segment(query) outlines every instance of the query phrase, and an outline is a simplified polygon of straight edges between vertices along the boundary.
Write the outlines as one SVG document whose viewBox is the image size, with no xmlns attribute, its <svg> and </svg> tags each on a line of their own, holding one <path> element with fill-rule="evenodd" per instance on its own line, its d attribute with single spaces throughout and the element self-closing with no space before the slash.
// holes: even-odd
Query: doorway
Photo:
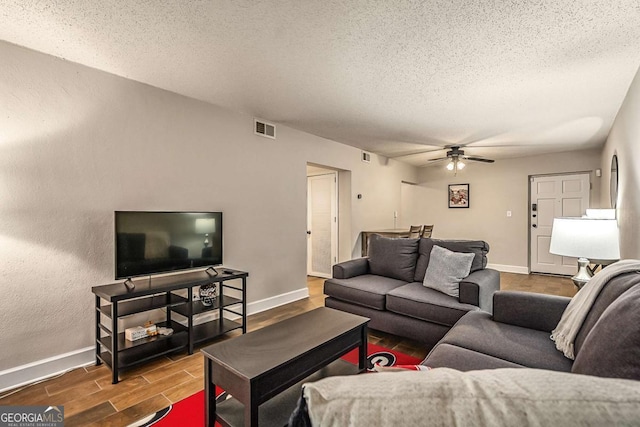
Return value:
<svg viewBox="0 0 640 427">
<path fill-rule="evenodd" d="M 314 166 L 307 166 L 307 275 L 328 278 L 332 277 L 332 266 L 338 262 L 338 175 L 336 171 Z"/>
<path fill-rule="evenodd" d="M 590 173 L 574 173 L 558 175 L 534 176 L 530 177 L 530 201 L 529 205 L 530 225 L 529 230 L 530 252 L 530 272 L 535 273 L 544 273 L 564 275 L 574 275 L 576 271 L 576 259 L 552 254 L 549 252 L 553 219 L 557 217 L 579 217 L 585 214 L 590 202 Z"/>
</svg>

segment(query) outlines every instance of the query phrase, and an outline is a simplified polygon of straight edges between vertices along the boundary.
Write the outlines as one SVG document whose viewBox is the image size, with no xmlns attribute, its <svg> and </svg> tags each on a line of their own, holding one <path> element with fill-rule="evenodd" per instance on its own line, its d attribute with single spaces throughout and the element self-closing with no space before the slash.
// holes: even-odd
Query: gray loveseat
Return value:
<svg viewBox="0 0 640 427">
<path fill-rule="evenodd" d="M 324 283 L 325 306 L 371 318 L 370 328 L 410 338 L 432 347 L 441 339 L 457 321 L 467 313 L 477 311 L 492 312 L 493 295 L 499 288 L 500 275 L 497 271 L 486 268 L 489 245 L 483 241 L 437 240 L 429 238 L 413 239 L 391 239 L 372 234 L 369 244 L 369 256 L 337 264 L 333 268 L 333 277 Z M 458 298 L 448 295 L 437 290 L 425 287 L 422 283 L 429 263 L 431 251 L 435 244 L 451 251 L 475 254 L 469 275 L 460 282 Z"/>
</svg>

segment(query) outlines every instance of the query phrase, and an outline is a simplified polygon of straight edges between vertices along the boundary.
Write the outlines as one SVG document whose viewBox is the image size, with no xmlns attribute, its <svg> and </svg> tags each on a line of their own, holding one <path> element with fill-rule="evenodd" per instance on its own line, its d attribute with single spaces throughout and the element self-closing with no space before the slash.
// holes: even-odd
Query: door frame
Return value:
<svg viewBox="0 0 640 427">
<path fill-rule="evenodd" d="M 311 241 L 314 234 L 309 234 L 311 221 L 311 198 L 309 192 L 309 178 L 320 176 L 331 175 L 334 179 L 333 187 L 332 210 L 333 220 L 331 226 L 331 267 L 338 262 L 339 250 L 338 238 L 339 234 L 339 223 L 338 219 L 339 211 L 339 198 L 338 171 L 326 168 L 321 168 L 326 170 L 326 173 L 318 173 L 307 176 L 307 258 L 307 275 L 316 277 L 331 278 L 332 276 L 331 271 L 327 274 L 312 271 L 312 258 Z"/>
<path fill-rule="evenodd" d="M 527 179 L 528 198 L 527 213 L 527 237 L 528 269 L 529 275 L 532 271 L 532 253 L 531 249 L 532 245 L 532 223 L 531 208 L 532 198 L 531 183 L 534 178 L 544 177 L 561 176 L 586 174 L 589 178 L 589 206 L 592 202 L 592 196 L 591 192 L 593 188 L 592 176 L 592 171 L 584 170 L 583 171 L 565 172 L 557 173 L 537 174 L 529 175 Z M 536 273 L 539 274 L 548 274 L 552 275 L 552 273 Z"/>
</svg>

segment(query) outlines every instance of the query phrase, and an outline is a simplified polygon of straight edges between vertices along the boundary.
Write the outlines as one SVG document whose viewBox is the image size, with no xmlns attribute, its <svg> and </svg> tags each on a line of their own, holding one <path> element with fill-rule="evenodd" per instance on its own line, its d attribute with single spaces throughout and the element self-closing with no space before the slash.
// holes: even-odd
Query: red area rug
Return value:
<svg viewBox="0 0 640 427">
<path fill-rule="evenodd" d="M 204 427 L 204 391 L 200 391 L 172 405 L 127 427 Z M 368 344 L 368 354 L 367 361 L 369 370 L 373 368 L 373 364 L 377 363 L 383 366 L 406 365 L 414 365 L 419 363 L 421 359 L 393 350 L 372 344 Z M 353 364 L 357 364 L 358 360 L 357 348 L 349 353 L 342 357 L 342 359 Z M 226 399 L 225 392 L 216 386 L 216 393 L 217 399 Z M 220 426 L 217 422 L 215 426 Z"/>
</svg>

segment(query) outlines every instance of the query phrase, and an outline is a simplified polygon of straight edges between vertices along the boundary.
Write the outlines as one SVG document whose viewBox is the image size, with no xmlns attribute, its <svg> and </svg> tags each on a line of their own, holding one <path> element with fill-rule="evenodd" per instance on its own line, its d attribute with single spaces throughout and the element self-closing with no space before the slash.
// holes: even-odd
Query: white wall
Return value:
<svg viewBox="0 0 640 427">
<path fill-rule="evenodd" d="M 445 165 L 420 169 L 418 186 L 405 186 L 402 194 L 414 197 L 416 202 L 409 213 L 402 213 L 403 224 L 434 224 L 433 238 L 482 239 L 490 244 L 489 262 L 507 271 L 526 272 L 528 267 L 528 222 L 529 176 L 534 175 L 574 172 L 591 172 L 592 189 L 590 196 L 592 207 L 599 207 L 600 195 L 600 178 L 595 177 L 594 170 L 600 167 L 600 149 L 509 159 L 501 159 L 492 164 L 470 164 L 456 175 L 445 169 Z M 470 183 L 470 208 L 448 208 L 448 184 Z M 506 210 L 512 211 L 512 217 L 506 217 Z"/>
<path fill-rule="evenodd" d="M 640 117 L 640 69 L 636 75 L 615 120 L 603 152 L 601 166 L 603 171 L 602 192 L 603 206 L 610 207 L 610 194 L 609 189 L 611 160 L 614 153 L 618 155 L 619 169 L 619 190 L 617 202 L 617 215 L 620 232 L 621 258 L 640 259 Z"/>
<path fill-rule="evenodd" d="M 277 141 L 253 135 L 253 118 L 0 41 L 0 251 L 2 294 L 0 301 L 0 371 L 91 346 L 94 341 L 94 300 L 90 287 L 112 281 L 114 275 L 113 210 L 187 210 L 224 212 L 225 265 L 249 271 L 248 299 L 250 303 L 306 289 L 306 162 L 311 162 L 351 171 L 352 206 L 350 251 L 359 252 L 358 234 L 363 228 L 391 226 L 400 202 L 400 180 L 416 180 L 417 171 L 413 167 L 373 156 L 371 165 L 360 162 L 360 150 L 279 125 Z M 357 192 L 366 195 L 362 200 L 355 200 Z"/>
</svg>

